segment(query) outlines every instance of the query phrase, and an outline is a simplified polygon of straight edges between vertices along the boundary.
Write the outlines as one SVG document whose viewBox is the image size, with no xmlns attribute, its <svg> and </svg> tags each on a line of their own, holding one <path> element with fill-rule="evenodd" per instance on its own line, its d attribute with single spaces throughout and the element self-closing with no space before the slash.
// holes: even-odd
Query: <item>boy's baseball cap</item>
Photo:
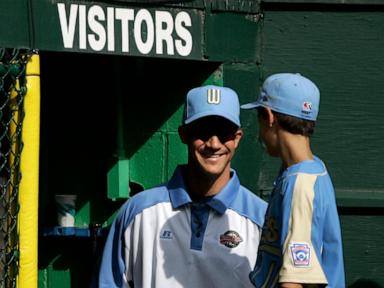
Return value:
<svg viewBox="0 0 384 288">
<path fill-rule="evenodd" d="M 184 109 L 184 124 L 188 124 L 203 117 L 210 116 L 220 116 L 225 118 L 240 127 L 240 108 L 238 96 L 236 92 L 230 88 L 212 85 L 205 86 L 194 88 L 188 92 Z"/>
<path fill-rule="evenodd" d="M 280 73 L 269 76 L 263 83 L 259 97 L 256 102 L 245 104 L 240 107 L 243 109 L 251 109 L 262 106 L 263 107 L 269 107 L 271 110 L 299 118 L 313 121 L 316 120 L 319 111 L 320 93 L 318 87 L 309 79 L 297 73 Z"/>
</svg>

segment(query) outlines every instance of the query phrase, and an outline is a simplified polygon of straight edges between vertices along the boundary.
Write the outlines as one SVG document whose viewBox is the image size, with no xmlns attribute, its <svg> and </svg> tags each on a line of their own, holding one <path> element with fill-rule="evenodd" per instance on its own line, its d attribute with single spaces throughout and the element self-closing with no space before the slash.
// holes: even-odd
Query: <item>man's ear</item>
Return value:
<svg viewBox="0 0 384 288">
<path fill-rule="evenodd" d="M 243 135 L 243 131 L 240 127 L 235 133 L 235 140 L 234 138 L 235 144 L 235 148 L 237 148 Z"/>
<path fill-rule="evenodd" d="M 187 144 L 187 132 L 185 126 L 182 126 L 182 125 L 178 127 L 178 130 L 179 136 L 183 144 Z"/>
</svg>

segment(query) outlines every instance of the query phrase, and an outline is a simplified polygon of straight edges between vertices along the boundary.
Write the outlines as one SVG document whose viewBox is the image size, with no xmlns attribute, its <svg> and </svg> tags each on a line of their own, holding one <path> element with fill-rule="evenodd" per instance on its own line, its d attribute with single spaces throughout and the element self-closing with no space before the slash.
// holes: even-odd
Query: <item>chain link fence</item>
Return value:
<svg viewBox="0 0 384 288">
<path fill-rule="evenodd" d="M 11 288 L 16 287 L 16 280 L 18 272 L 19 262 L 19 252 L 18 229 L 17 230 L 19 205 L 18 201 L 19 187 L 21 178 L 20 165 L 20 157 L 23 146 L 21 136 L 22 126 L 24 115 L 23 103 L 26 92 L 26 84 L 25 71 L 28 60 L 32 53 L 21 49 L 12 49 L 0 48 L 0 288 Z"/>
</svg>

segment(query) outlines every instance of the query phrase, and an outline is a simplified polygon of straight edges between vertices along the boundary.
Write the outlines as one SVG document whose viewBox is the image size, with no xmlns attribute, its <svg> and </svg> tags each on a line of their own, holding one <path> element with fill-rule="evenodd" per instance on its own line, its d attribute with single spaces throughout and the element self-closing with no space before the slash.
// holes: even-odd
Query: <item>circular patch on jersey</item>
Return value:
<svg viewBox="0 0 384 288">
<path fill-rule="evenodd" d="M 225 234 L 220 235 L 220 244 L 224 245 L 229 248 L 234 248 L 238 246 L 243 240 L 239 234 L 235 231 L 230 230 L 224 233 Z"/>
<path fill-rule="evenodd" d="M 290 243 L 289 247 L 290 247 L 292 257 L 294 266 L 297 267 L 309 267 L 310 263 L 310 245 L 307 243 L 302 243 L 292 242 L 294 243 Z"/>
</svg>

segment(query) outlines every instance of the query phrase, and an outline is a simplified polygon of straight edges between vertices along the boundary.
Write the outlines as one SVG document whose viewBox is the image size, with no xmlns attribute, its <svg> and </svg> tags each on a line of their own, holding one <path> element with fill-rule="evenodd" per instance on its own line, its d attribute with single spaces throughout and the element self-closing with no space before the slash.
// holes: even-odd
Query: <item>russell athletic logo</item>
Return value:
<svg viewBox="0 0 384 288">
<path fill-rule="evenodd" d="M 207 92 L 207 102 L 210 104 L 219 104 L 221 100 L 221 91 L 218 89 L 208 89 Z"/>
<path fill-rule="evenodd" d="M 160 239 L 165 239 L 169 240 L 173 239 L 173 235 L 172 231 L 168 230 L 163 230 L 160 235 Z"/>
<path fill-rule="evenodd" d="M 243 240 L 240 235 L 237 232 L 230 230 L 224 233 L 225 234 L 220 235 L 220 244 L 224 245 L 229 248 L 234 248 L 238 246 Z"/>
</svg>

